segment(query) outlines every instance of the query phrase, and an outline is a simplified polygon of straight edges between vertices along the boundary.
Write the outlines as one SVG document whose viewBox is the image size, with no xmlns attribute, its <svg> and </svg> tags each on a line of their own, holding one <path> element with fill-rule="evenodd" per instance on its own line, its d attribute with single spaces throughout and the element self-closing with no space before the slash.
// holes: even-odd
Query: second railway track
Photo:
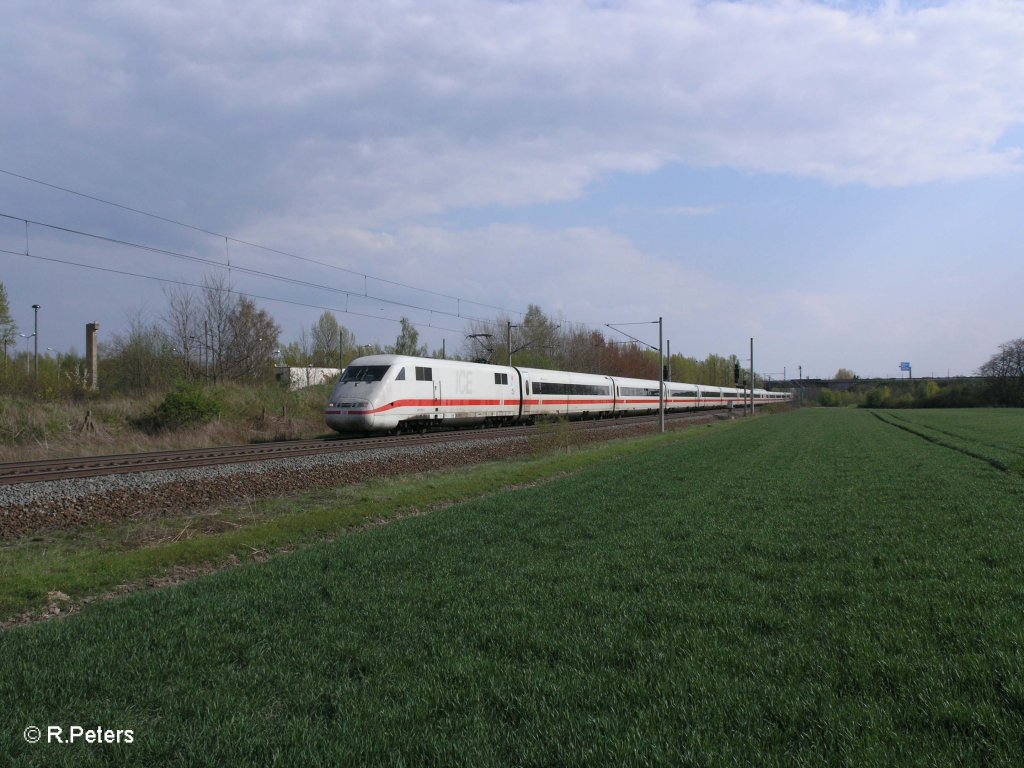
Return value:
<svg viewBox="0 0 1024 768">
<path fill-rule="evenodd" d="M 7 485 L 118 474 L 257 462 L 302 456 L 490 438 L 496 435 L 507 436 L 526 435 L 537 431 L 534 425 L 485 429 L 429 432 L 423 435 L 378 436 L 346 439 L 328 438 L 230 446 L 224 447 L 82 457 L 0 463 L 0 485 Z M 606 429 L 657 421 L 657 417 L 637 416 L 623 419 L 568 422 L 568 429 L 575 430 Z M 669 414 L 666 418 L 673 421 L 707 417 L 706 411 L 689 414 Z"/>
</svg>

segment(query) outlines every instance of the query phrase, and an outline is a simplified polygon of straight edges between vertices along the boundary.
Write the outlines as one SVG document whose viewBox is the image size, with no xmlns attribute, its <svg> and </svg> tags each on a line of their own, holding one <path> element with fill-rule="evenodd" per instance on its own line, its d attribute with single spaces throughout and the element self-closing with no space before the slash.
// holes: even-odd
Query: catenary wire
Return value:
<svg viewBox="0 0 1024 768">
<path fill-rule="evenodd" d="M 362 277 L 367 280 L 372 280 L 453 300 L 521 316 L 526 313 L 516 310 L 512 310 L 443 293 L 360 272 L 326 262 L 277 249 L 257 243 L 237 238 L 119 203 L 111 201 L 10 171 L 5 169 L 0 169 L 0 173 L 25 181 L 69 194 L 194 231 L 258 249 L 326 267 Z"/>
<path fill-rule="evenodd" d="M 462 314 L 460 305 L 464 303 L 524 317 L 525 313 L 519 310 L 513 310 L 383 278 L 238 238 L 137 208 L 0 168 L 0 174 L 52 189 L 211 236 L 224 239 L 226 244 L 232 242 L 354 275 L 362 278 L 456 301 L 459 311 L 452 313 L 369 295 L 367 290 L 362 293 L 315 284 L 310 286 L 351 296 L 362 296 L 386 303 L 427 312 L 441 314 L 460 319 L 478 322 L 488 326 L 499 327 L 500 323 L 483 318 Z M 101 239 L 150 251 L 208 263 L 219 268 L 233 269 L 251 274 L 302 284 L 302 281 L 246 268 L 185 255 L 154 247 L 135 244 L 29 220 L 23 217 L 0 214 L 8 218 L 35 224 L 83 236 Z M 585 327 L 597 327 L 610 325 L 602 322 L 570 321 Z M 648 322 L 635 323 L 618 323 L 614 325 L 640 325 Z"/>
<path fill-rule="evenodd" d="M 0 249 L 1 253 L 109 273 L 156 281 L 176 285 L 233 294 L 244 297 L 342 313 L 350 315 L 400 323 L 400 319 L 353 311 L 346 309 L 251 293 L 235 289 L 204 285 L 187 281 L 168 278 L 88 264 L 23 252 Z M 414 326 L 446 331 L 459 334 L 465 333 L 463 329 L 455 329 L 432 324 L 409 321 Z"/>
<path fill-rule="evenodd" d="M 283 275 L 239 265 L 229 266 L 215 260 L 123 240 L 64 226 L 57 225 L 0 212 L 0 217 L 35 225 L 85 238 L 148 252 L 209 265 L 218 269 L 226 269 L 299 286 L 341 294 L 345 296 L 356 296 L 402 307 L 485 323 L 486 318 L 432 308 L 372 295 L 300 280 Z"/>
</svg>

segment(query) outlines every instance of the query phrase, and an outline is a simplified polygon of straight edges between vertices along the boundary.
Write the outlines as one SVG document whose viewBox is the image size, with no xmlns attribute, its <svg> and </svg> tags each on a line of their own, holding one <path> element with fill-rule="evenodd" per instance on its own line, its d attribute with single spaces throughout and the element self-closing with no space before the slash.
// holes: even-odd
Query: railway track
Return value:
<svg viewBox="0 0 1024 768">
<path fill-rule="evenodd" d="M 0 463 L 0 485 L 7 485 L 118 474 L 267 461 L 308 455 L 347 452 L 416 445 L 528 435 L 536 432 L 536 426 L 495 427 L 497 428 L 430 432 L 422 435 L 412 434 L 358 438 L 327 438 L 195 449 Z M 636 416 L 620 419 L 568 422 L 569 430 L 600 430 L 657 421 L 658 416 Z M 707 411 L 682 414 L 667 414 L 665 420 L 672 421 L 707 417 Z"/>
</svg>

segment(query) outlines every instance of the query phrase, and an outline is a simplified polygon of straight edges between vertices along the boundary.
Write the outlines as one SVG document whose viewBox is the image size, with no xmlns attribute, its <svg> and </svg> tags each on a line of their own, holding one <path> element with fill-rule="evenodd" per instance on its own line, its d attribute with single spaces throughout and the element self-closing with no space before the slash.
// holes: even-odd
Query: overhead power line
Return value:
<svg viewBox="0 0 1024 768">
<path fill-rule="evenodd" d="M 202 264 L 215 268 L 238 272 L 287 283 L 331 292 L 350 297 L 354 296 L 415 310 L 466 320 L 472 320 L 487 323 L 489 319 L 461 314 L 461 310 L 455 313 L 430 307 L 426 307 L 373 295 L 298 279 L 237 265 L 228 265 L 218 261 L 145 244 L 133 242 L 29 219 L 0 212 L 0 217 L 30 225 L 87 238 Z M 31 255 L 26 247 L 25 255 Z"/>
<path fill-rule="evenodd" d="M 153 213 L 20 174 L 1 168 L 0 173 L 15 178 L 136 214 L 225 240 L 309 263 L 314 264 L 361 277 L 365 280 L 371 280 L 452 300 L 512 314 L 525 315 L 522 311 L 508 309 L 447 294 L 371 275 L 312 258 L 303 256 L 242 239 Z"/>
<path fill-rule="evenodd" d="M 238 238 L 137 208 L 0 168 L 1 174 L 95 202 L 224 240 L 226 246 L 235 243 L 356 276 L 364 280 L 364 292 L 337 288 L 244 267 L 234 264 L 221 262 L 153 246 L 126 241 L 1 213 L 1 217 L 24 222 L 26 227 L 26 252 L 19 255 L 29 255 L 27 241 L 29 224 L 160 254 L 207 264 L 217 268 L 237 271 L 257 276 L 329 291 L 352 297 L 361 297 L 397 306 L 481 323 L 487 326 L 499 327 L 502 323 L 462 313 L 462 305 L 467 304 L 525 317 L 525 312 L 460 297 L 372 275 Z M 458 310 L 454 313 L 371 295 L 366 284 L 369 280 L 454 301 Z M 579 321 L 568 321 L 580 326 L 599 327 L 607 324 L 601 322 Z M 282 301 L 318 309 L 319 305 L 269 298 L 273 301 Z M 88 265 L 77 265 L 88 268 L 105 269 Z M 16 255 L 20 252 L 2 251 Z"/>
<path fill-rule="evenodd" d="M 192 282 L 100 266 L 5 249 L 0 249 L 1 253 L 114 274 L 150 280 L 168 284 L 222 292 L 250 298 L 341 313 L 356 316 L 401 323 L 401 319 L 354 311 L 347 308 L 332 307 L 276 297 L 261 295 L 226 287 L 210 286 Z M 428 328 L 460 334 L 464 333 L 464 329 L 455 329 L 428 323 L 409 322 L 419 328 Z"/>
</svg>

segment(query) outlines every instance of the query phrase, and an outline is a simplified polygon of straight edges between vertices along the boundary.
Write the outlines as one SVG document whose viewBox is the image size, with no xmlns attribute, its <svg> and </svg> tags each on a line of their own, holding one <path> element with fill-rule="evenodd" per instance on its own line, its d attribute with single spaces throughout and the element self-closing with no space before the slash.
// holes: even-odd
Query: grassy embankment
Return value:
<svg viewBox="0 0 1024 768">
<path fill-rule="evenodd" d="M 0 634 L 0 699 L 6 703 L 0 753 L 22 764 L 475 764 L 635 764 L 878 765 L 1019 764 L 1024 758 L 1024 519 L 1024 478 L 1015 466 L 996 467 L 977 444 L 1012 455 L 1024 450 L 1021 412 L 1000 412 L 1016 429 L 986 429 L 984 417 L 935 422 L 930 415 L 908 414 L 918 432 L 941 429 L 945 445 L 891 425 L 891 414 L 819 410 L 737 423 L 606 461 L 541 485 L 494 495 L 187 584 L 93 607 L 78 617 Z M 134 729 L 132 745 L 26 745 L 21 730 L 34 723 Z"/>
<path fill-rule="evenodd" d="M 0 393 L 0 461 L 9 461 L 236 444 L 254 441 L 308 437 L 330 433 L 323 421 L 323 408 L 331 387 L 324 385 L 289 393 L 276 384 L 261 385 L 226 385 L 209 388 L 210 396 L 220 405 L 220 415 L 214 422 L 190 428 L 152 433 L 143 428 L 144 416 L 159 403 L 165 393 L 134 397 L 101 395 L 80 399 L 43 399 Z M 89 411 L 94 429 L 82 429 Z"/>
</svg>

